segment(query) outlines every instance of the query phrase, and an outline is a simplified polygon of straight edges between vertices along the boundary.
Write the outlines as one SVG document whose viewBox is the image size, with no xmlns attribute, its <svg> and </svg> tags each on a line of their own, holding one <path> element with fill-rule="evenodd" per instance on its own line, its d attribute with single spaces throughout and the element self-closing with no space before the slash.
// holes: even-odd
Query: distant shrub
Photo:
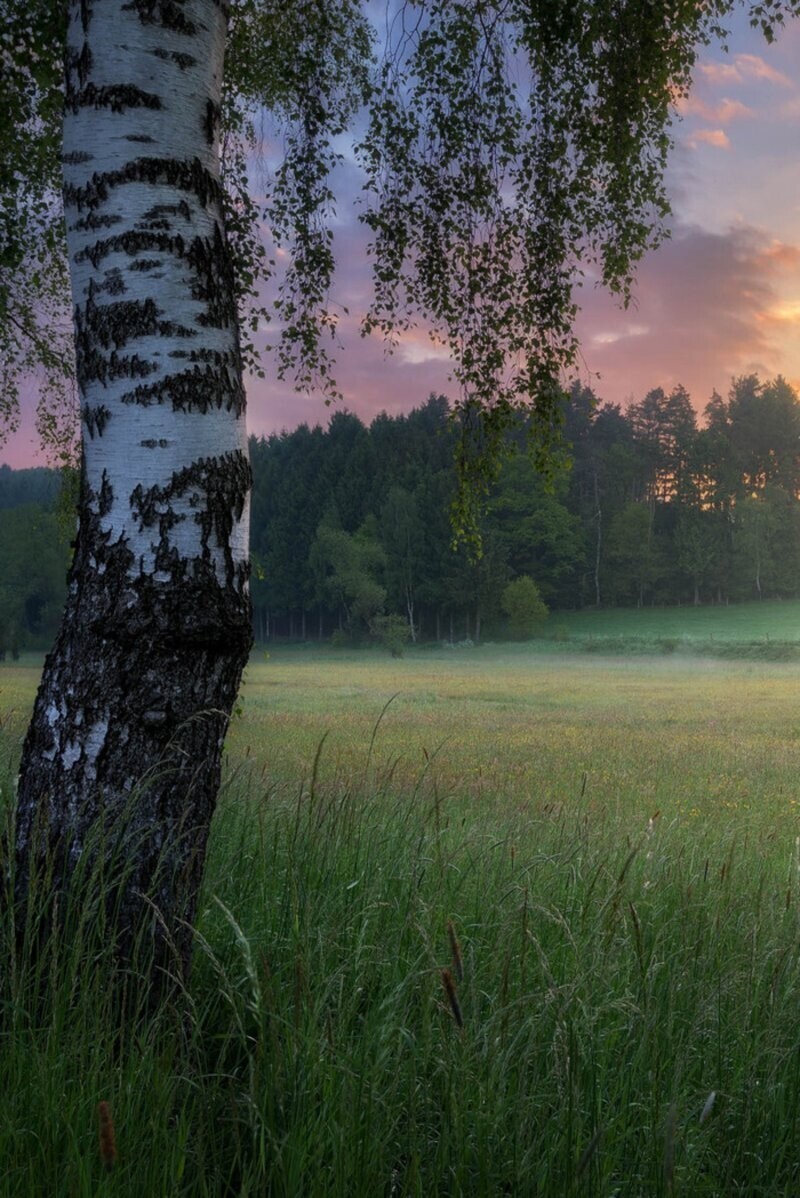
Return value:
<svg viewBox="0 0 800 1198">
<path fill-rule="evenodd" d="M 721 659 L 778 662 L 800 661 L 800 641 L 778 641 L 769 639 L 749 640 L 696 639 L 689 637 L 664 637 L 654 638 L 617 635 L 593 636 L 579 638 L 574 642 L 581 651 L 588 653 L 615 655 L 646 655 L 679 653 Z"/>
<path fill-rule="evenodd" d="M 508 584 L 502 593 L 501 606 L 508 618 L 510 632 L 515 638 L 526 639 L 532 637 L 547 617 L 548 609 L 542 598 L 537 584 L 528 576 L 521 576 Z"/>
<path fill-rule="evenodd" d="M 399 658 L 403 656 L 404 650 L 411 636 L 411 629 L 407 620 L 399 614 L 378 615 L 371 620 L 370 629 L 373 637 L 385 648 L 389 650 L 393 658 Z"/>
<path fill-rule="evenodd" d="M 570 638 L 570 631 L 568 626 L 562 623 L 554 627 L 552 635 L 553 640 L 559 642 L 567 642 Z"/>
<path fill-rule="evenodd" d="M 335 648 L 345 648 L 350 646 L 350 638 L 344 629 L 337 629 L 331 634 L 330 641 L 331 645 Z"/>
</svg>

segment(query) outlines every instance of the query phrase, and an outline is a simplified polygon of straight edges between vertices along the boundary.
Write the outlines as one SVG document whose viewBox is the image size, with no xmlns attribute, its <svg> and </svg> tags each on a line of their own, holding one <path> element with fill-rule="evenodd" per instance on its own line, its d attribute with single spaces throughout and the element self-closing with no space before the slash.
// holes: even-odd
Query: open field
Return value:
<svg viewBox="0 0 800 1198">
<path fill-rule="evenodd" d="M 525 808 L 573 804 L 582 793 L 586 802 L 636 824 L 658 808 L 664 817 L 745 828 L 748 820 L 793 827 L 800 799 L 800 715 L 796 704 L 800 671 L 797 665 L 696 661 L 678 657 L 640 659 L 526 655 L 523 650 L 426 651 L 396 662 L 372 652 L 341 657 L 287 650 L 249 668 L 239 717 L 229 739 L 234 758 L 247 751 L 271 781 L 293 786 L 307 773 L 322 735 L 327 737 L 321 752 L 321 774 L 346 779 L 363 771 L 376 719 L 389 702 L 375 738 L 372 757 L 390 765 L 398 788 L 413 788 L 424 774 L 436 781 L 442 795 Z"/>
<path fill-rule="evenodd" d="M 113 1030 L 102 973 L 103 952 L 85 926 L 50 983 L 45 1007 L 28 1016 L 23 967 L 3 983 L 0 1085 L 7 1098 L 0 1128 L 0 1193 L 234 1195 L 591 1195 L 788 1195 L 800 1192 L 800 1036 L 796 1005 L 800 978 L 800 665 L 679 657 L 616 657 L 483 647 L 416 651 L 398 662 L 379 654 L 286 649 L 252 661 L 229 739 L 229 777 L 213 836 L 192 990 L 178 1030 L 169 1012 L 154 1026 Z M 14 757 L 38 674 L 33 661 L 0 665 L 1 752 Z M 104 1178 L 97 1153 L 94 1108 L 103 1098 L 115 1114 L 120 1163 Z M 446 966 L 456 980 L 448 995 L 440 972 Z M 461 944 L 454 960 L 447 921 Z"/>
<path fill-rule="evenodd" d="M 421 650 L 398 661 L 375 651 L 349 653 L 298 648 L 273 651 L 266 661 L 257 653 L 247 670 L 239 711 L 228 740 L 232 763 L 247 758 L 266 785 L 294 790 L 308 776 L 321 740 L 320 771 L 332 783 L 362 776 L 377 722 L 386 706 L 372 745 L 372 761 L 391 768 L 397 789 L 413 788 L 424 775 L 436 781 L 442 795 L 535 807 L 572 803 L 581 792 L 589 803 L 636 822 L 658 807 L 663 816 L 725 823 L 753 816 L 759 824 L 792 821 L 800 798 L 800 752 L 799 667 L 793 663 L 699 660 L 680 657 L 606 657 L 529 652 L 526 647 L 484 647 L 460 650 Z M 21 737 L 38 675 L 38 661 L 32 659 L 18 666 L 0 665 L 0 717 Z"/>
</svg>

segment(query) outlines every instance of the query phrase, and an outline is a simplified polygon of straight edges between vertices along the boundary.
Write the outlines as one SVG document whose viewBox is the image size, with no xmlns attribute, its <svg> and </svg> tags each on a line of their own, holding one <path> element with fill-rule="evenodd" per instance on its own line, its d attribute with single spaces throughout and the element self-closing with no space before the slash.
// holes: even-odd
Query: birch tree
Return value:
<svg viewBox="0 0 800 1198">
<path fill-rule="evenodd" d="M 146 923 L 154 927 L 157 963 L 171 969 L 170 939 L 184 965 L 229 716 L 250 646 L 247 515 L 249 482 L 236 295 L 255 286 L 256 224 L 262 213 L 240 186 L 236 204 L 227 203 L 220 176 L 219 139 L 228 4 L 223 0 L 69 0 L 63 135 L 64 205 L 83 439 L 80 518 L 63 627 L 46 664 L 21 764 L 13 878 L 22 911 L 35 873 L 45 873 L 55 894 L 92 854 L 115 852 L 126 874 L 113 898 L 120 957 Z M 392 338 L 418 315 L 452 348 L 460 431 L 461 530 L 475 526 L 475 503 L 496 469 L 500 442 L 520 407 L 527 410 L 540 467 L 552 461 L 564 397 L 560 378 L 576 361 L 575 282 L 583 271 L 628 300 L 636 261 L 662 237 L 668 208 L 663 183 L 673 100 L 688 89 L 696 53 L 734 4 L 722 0 L 541 0 L 410 0 L 389 8 L 381 68 L 371 75 L 367 6 L 353 0 L 237 0 L 231 46 L 241 104 L 229 108 L 228 132 L 240 140 L 264 105 L 285 118 L 285 155 L 266 207 L 272 235 L 286 244 L 290 264 L 274 310 L 284 328 L 277 368 L 336 395 L 328 338 L 336 333 L 331 218 L 337 140 L 362 98 L 370 105 L 360 155 L 366 174 L 365 221 L 372 235 L 376 295 L 362 327 Z M 9 169 L 3 160 L 4 271 L 21 270 L 26 157 L 13 138 Z M 47 0 L 0 0 L 4 54 L 16 67 L 25 53 L 26 15 L 62 11 Z M 767 31 L 798 4 L 766 0 L 748 9 Z M 13 290 L 0 281 L 0 312 L 12 314 Z M 7 77 L 21 95 L 33 76 L 24 70 Z"/>
<path fill-rule="evenodd" d="M 145 914 L 144 894 L 166 913 L 172 936 L 191 918 L 218 784 L 222 743 L 250 644 L 247 517 L 250 476 L 232 261 L 223 226 L 217 133 L 226 29 L 224 6 L 211 0 L 174 3 L 151 0 L 70 3 L 63 141 L 64 204 L 84 442 L 79 524 L 63 626 L 46 664 L 23 754 L 16 829 L 15 887 L 19 901 L 29 892 L 31 870 L 46 871 L 58 889 L 103 834 L 125 866 L 125 891 L 117 896 L 121 953 Z"/>
</svg>

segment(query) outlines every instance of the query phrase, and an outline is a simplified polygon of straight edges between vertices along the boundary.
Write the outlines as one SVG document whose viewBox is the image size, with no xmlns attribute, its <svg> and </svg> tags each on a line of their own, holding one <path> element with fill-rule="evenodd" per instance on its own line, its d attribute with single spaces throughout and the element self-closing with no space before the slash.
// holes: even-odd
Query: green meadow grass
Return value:
<svg viewBox="0 0 800 1198">
<path fill-rule="evenodd" d="M 787 663 L 536 653 L 524 647 L 416 651 L 398 662 L 379 655 L 285 650 L 251 663 L 228 743 L 228 774 L 212 837 L 191 986 L 179 1008 L 117 1027 L 111 1009 L 103 945 L 89 919 L 46 967 L 43 1002 L 31 1004 L 31 964 L 7 952 L 0 1011 L 0 1193 L 11 1195 L 503 1195 L 791 1195 L 800 1192 L 800 866 L 798 665 Z M 0 666 L 0 784 L 6 794 L 38 673 L 33 661 Z M 118 1163 L 106 1174 L 98 1148 L 96 1107 L 107 1101 L 116 1127 Z"/>
<path fill-rule="evenodd" d="M 656 642 L 663 640 L 676 640 L 687 649 L 699 645 L 713 649 L 715 641 L 738 642 L 741 655 L 747 655 L 742 646 L 762 641 L 800 644 L 800 601 L 772 601 L 714 605 L 654 607 L 554 612 L 543 630 L 544 637 L 559 635 L 582 640 L 590 639 Z"/>
</svg>

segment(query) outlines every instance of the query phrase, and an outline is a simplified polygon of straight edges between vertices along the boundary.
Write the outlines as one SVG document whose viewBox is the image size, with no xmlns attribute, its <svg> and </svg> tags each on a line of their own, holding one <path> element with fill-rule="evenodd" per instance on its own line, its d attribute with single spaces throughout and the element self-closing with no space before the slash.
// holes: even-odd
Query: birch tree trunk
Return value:
<svg viewBox="0 0 800 1198">
<path fill-rule="evenodd" d="M 251 640 L 248 586 L 248 499 L 250 480 L 232 264 L 223 224 L 216 135 L 226 29 L 225 3 L 213 0 L 70 0 L 64 135 L 64 190 L 84 446 L 78 532 L 63 624 L 45 668 L 22 758 L 16 831 L 15 895 L 23 911 L 34 871 L 49 870 L 56 890 L 103 844 L 126 863 L 126 881 L 115 893 L 117 949 L 124 961 L 136 936 L 153 927 L 157 965 L 175 969 L 167 945 L 171 936 L 187 964 L 196 898 L 218 785 L 223 742 Z M 160 922 L 142 895 L 150 896 L 164 918 Z"/>
</svg>

